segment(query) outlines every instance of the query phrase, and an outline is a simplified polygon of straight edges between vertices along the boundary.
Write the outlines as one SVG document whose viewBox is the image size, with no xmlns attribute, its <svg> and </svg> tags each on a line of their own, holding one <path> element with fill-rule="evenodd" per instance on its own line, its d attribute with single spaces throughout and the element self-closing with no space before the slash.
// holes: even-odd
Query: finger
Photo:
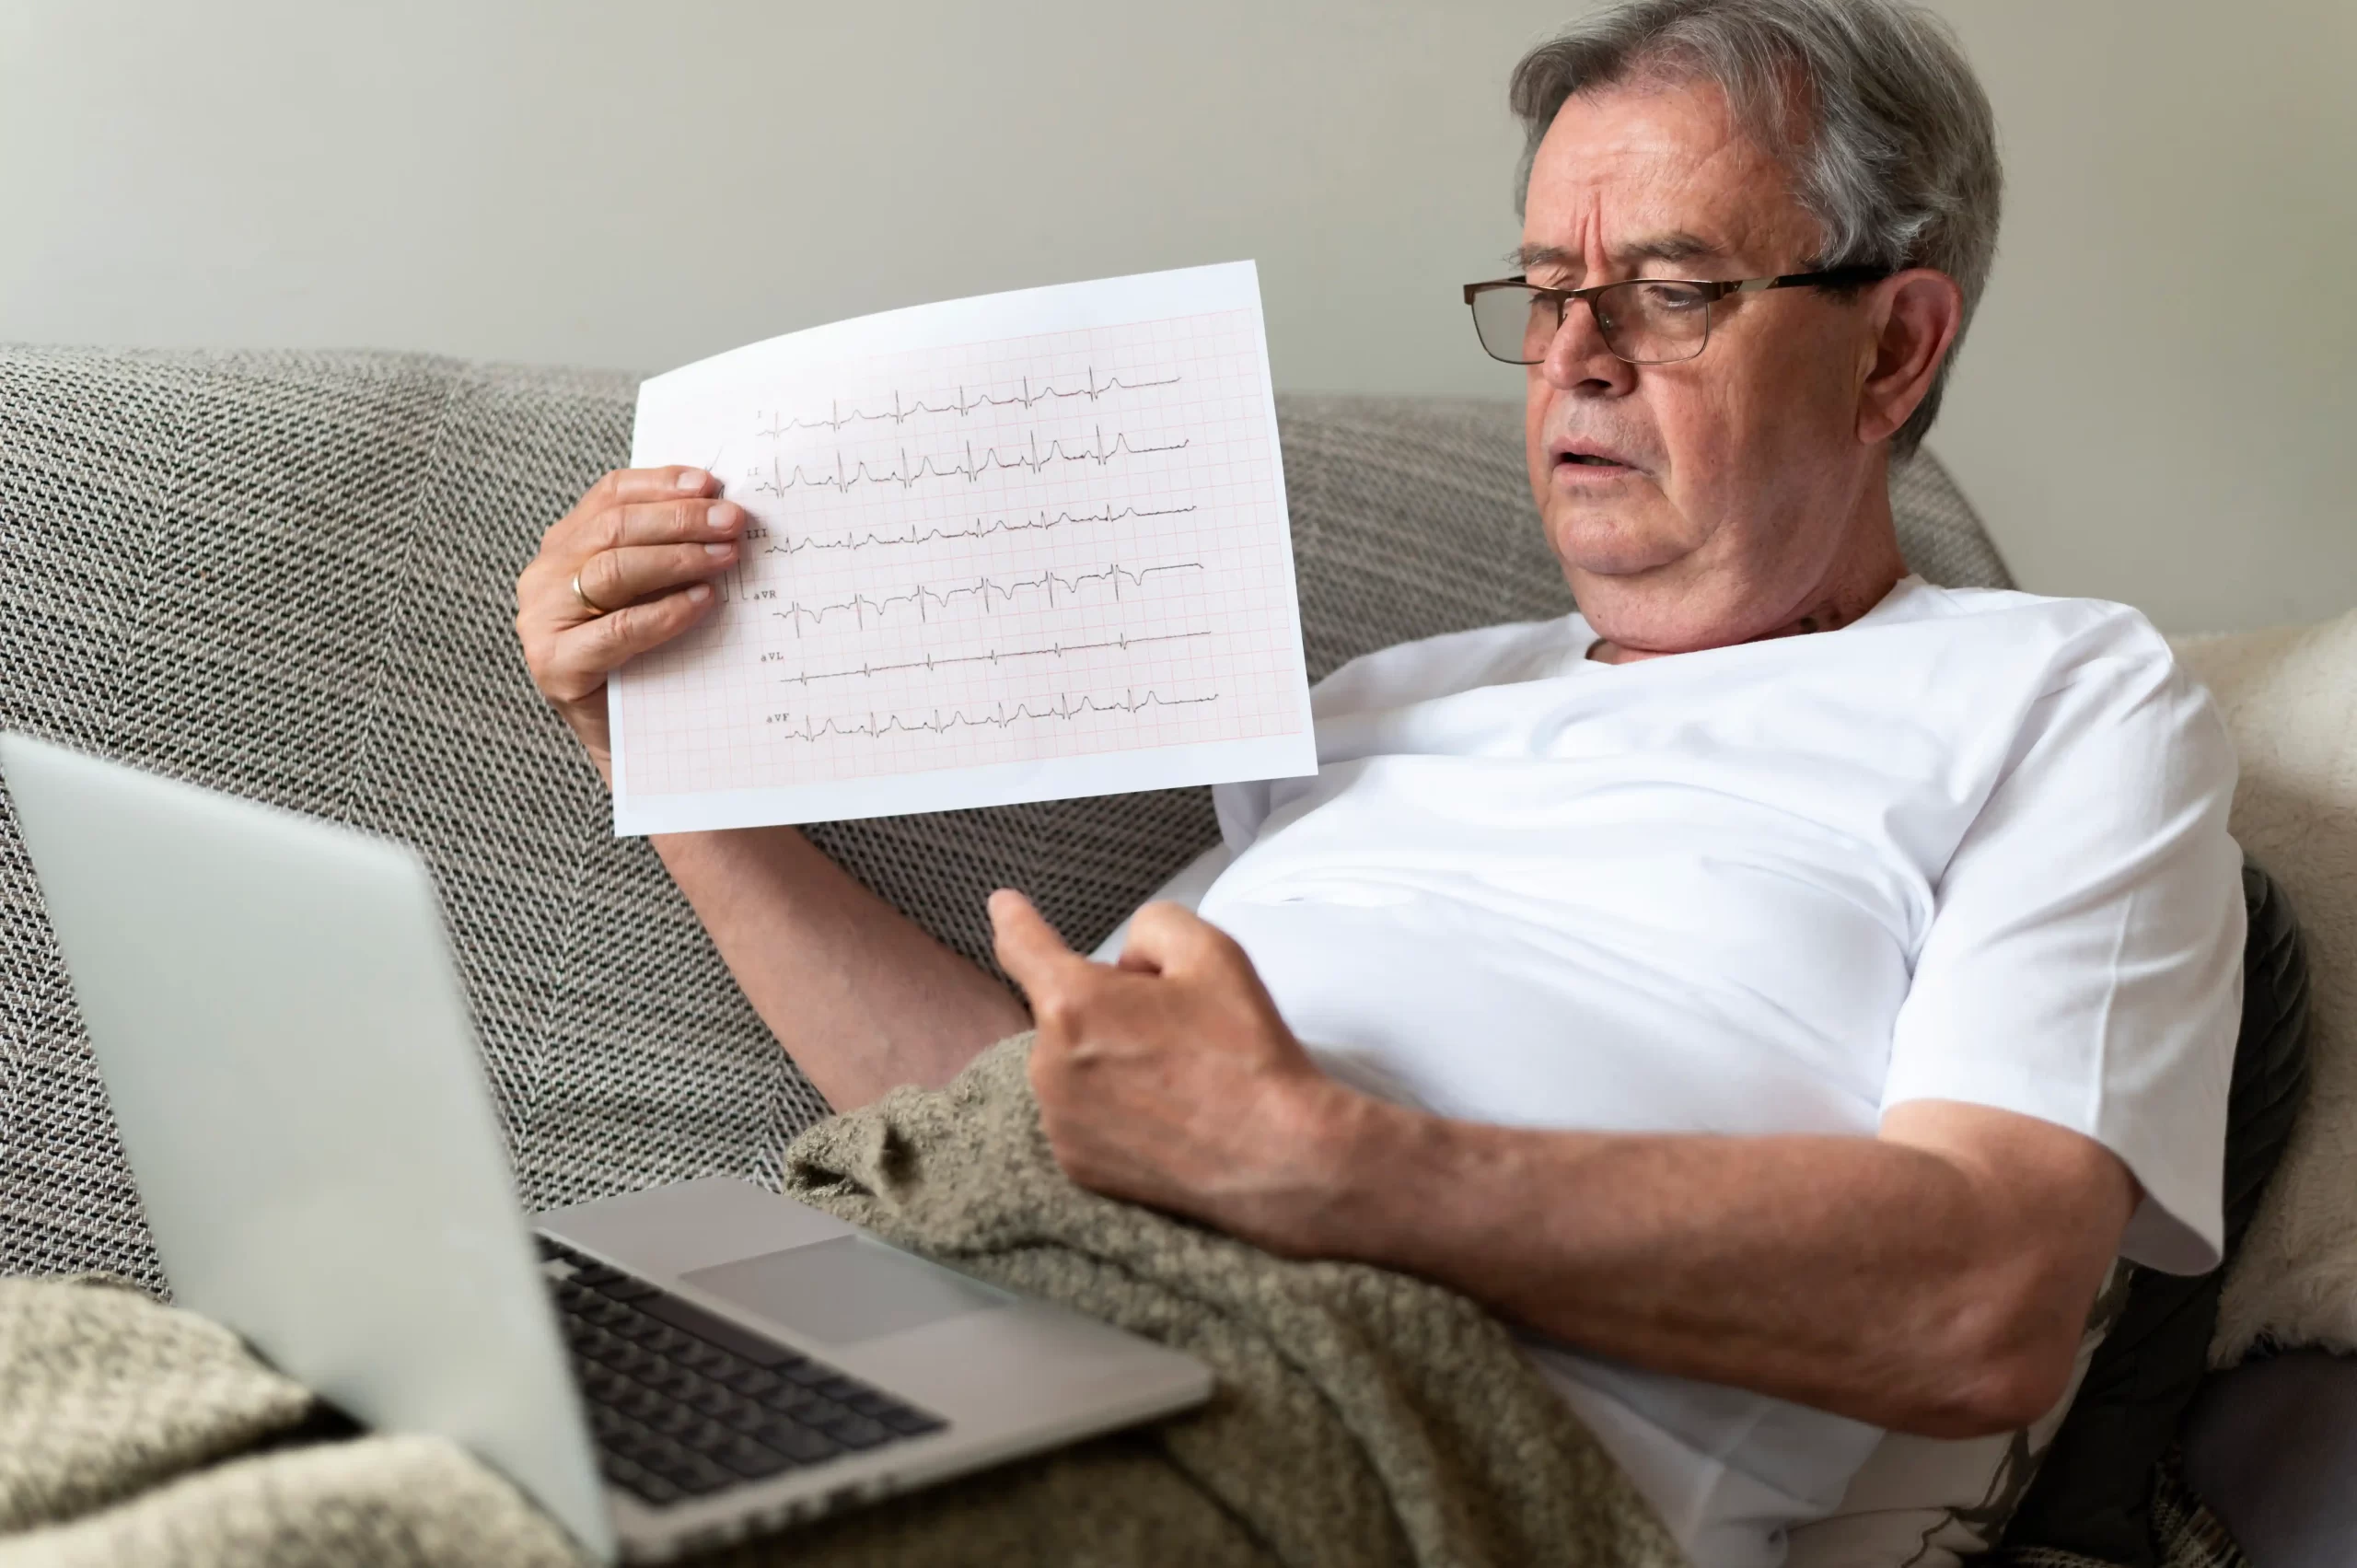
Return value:
<svg viewBox="0 0 2357 1568">
<path fill-rule="evenodd" d="M 739 548 L 733 542 L 719 541 L 711 543 L 634 546 L 602 551 L 586 558 L 576 570 L 581 590 L 599 610 L 611 610 L 708 577 L 736 563 Z M 567 581 L 557 608 L 561 617 L 587 620 L 595 612 L 580 604 Z"/>
<path fill-rule="evenodd" d="M 1003 888 L 991 894 L 987 906 L 993 928 L 994 952 L 1003 969 L 1036 1004 L 1077 965 L 1086 968 L 1086 961 L 1075 955 L 1022 893 Z"/>
<path fill-rule="evenodd" d="M 592 550 L 621 542 L 616 514 L 632 505 L 706 503 L 719 489 L 715 477 L 702 469 L 672 468 L 613 470 L 599 480 L 567 514 L 544 531 L 540 553 L 544 559 L 552 554 L 582 555 Z M 563 563 L 568 573 L 578 561 L 568 559 Z"/>
<path fill-rule="evenodd" d="M 622 663 L 673 639 L 692 626 L 709 611 L 716 598 L 709 585 L 700 584 L 584 621 L 555 635 L 540 678 L 543 690 L 561 696 L 583 695 L 592 691 Z"/>
<path fill-rule="evenodd" d="M 584 531 L 588 548 L 606 549 L 626 546 L 732 539 L 740 534 L 749 517 L 741 505 L 723 498 L 688 497 L 615 505 L 592 517 Z"/>
<path fill-rule="evenodd" d="M 1159 900 L 1145 905 L 1132 917 L 1120 967 L 1159 972 L 1186 973 L 1225 962 L 1235 945 L 1225 934 L 1183 905 L 1168 900 Z"/>
<path fill-rule="evenodd" d="M 696 541 L 729 541 L 742 533 L 749 519 L 743 507 L 733 502 L 707 497 L 684 497 L 657 502 L 641 502 L 579 511 L 558 523 L 543 540 L 540 558 L 568 573 L 597 552 L 635 545 Z"/>
<path fill-rule="evenodd" d="M 715 476 L 699 467 L 678 465 L 651 468 L 617 470 L 607 473 L 584 499 L 583 510 L 599 510 L 618 505 L 676 499 L 682 495 L 705 496 L 715 493 Z"/>
</svg>

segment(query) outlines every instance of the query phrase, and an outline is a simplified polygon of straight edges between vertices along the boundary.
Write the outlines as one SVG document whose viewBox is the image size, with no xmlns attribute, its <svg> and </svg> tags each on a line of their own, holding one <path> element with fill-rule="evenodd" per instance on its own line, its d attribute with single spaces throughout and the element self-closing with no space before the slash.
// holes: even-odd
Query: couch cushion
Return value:
<svg viewBox="0 0 2357 1568">
<path fill-rule="evenodd" d="M 2281 880 L 2300 917 L 2310 972 L 2308 1099 L 2240 1254 L 2227 1271 L 2212 1360 L 2227 1365 L 2260 1342 L 2357 1351 L 2357 610 L 2318 626 L 2178 640 L 2178 657 L 2212 690 L 2236 744 L 2241 769 L 2230 827 L 2246 850 Z"/>
<path fill-rule="evenodd" d="M 403 839 L 425 853 L 444 898 L 501 1117 L 528 1200 L 541 1204 L 699 1171 L 770 1175 L 781 1139 L 819 1110 L 818 1098 L 780 1057 L 644 845 L 601 832 L 602 792 L 526 681 L 510 630 L 513 575 L 540 531 L 626 441 L 631 383 L 621 377 L 485 370 L 389 355 L 100 355 L 18 351 L 0 357 L 0 723 L 172 774 Z M 157 1284 L 157 1266 L 12 817 L 0 836 L 0 1270 L 38 1272 L 105 1268 Z"/>
<path fill-rule="evenodd" d="M 525 1200 L 546 1206 L 703 1173 L 732 1173 L 773 1185 L 784 1142 L 823 1107 L 768 1038 L 644 842 L 614 840 L 597 779 L 531 690 L 510 634 L 513 578 L 544 528 L 627 450 L 633 381 L 622 376 L 369 354 L 188 354 L 0 349 L 0 725 L 404 840 L 423 851 L 439 881 Z M 1282 399 L 1280 414 L 1312 674 L 1384 644 L 1467 626 L 1560 613 L 1570 603 L 1529 509 L 1516 410 L 1498 403 Z M 111 1269 L 154 1287 L 161 1279 L 13 819 L 0 801 L 0 1272 Z M 981 895 L 1001 882 L 1028 887 L 1074 942 L 1089 946 L 1214 833 L 1206 792 L 1192 790 L 820 827 L 814 838 L 962 951 L 984 951 Z M 1903 544 L 1917 567 L 1942 583 L 2006 586 L 2002 563 L 1934 460 L 1923 457 L 1894 482 Z"/>
</svg>

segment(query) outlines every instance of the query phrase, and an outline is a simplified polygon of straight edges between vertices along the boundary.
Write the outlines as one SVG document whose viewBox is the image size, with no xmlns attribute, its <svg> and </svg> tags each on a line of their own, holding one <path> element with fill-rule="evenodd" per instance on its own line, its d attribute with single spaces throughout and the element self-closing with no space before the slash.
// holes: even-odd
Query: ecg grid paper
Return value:
<svg viewBox="0 0 2357 1568">
<path fill-rule="evenodd" d="M 791 334 L 648 380 L 641 389 L 633 464 L 708 466 L 752 518 L 737 563 L 714 583 L 722 602 L 695 632 L 620 670 L 610 684 L 618 834 L 834 819 L 1311 772 L 1316 767 L 1277 436 L 1255 272 L 1248 262 L 946 302 Z"/>
</svg>

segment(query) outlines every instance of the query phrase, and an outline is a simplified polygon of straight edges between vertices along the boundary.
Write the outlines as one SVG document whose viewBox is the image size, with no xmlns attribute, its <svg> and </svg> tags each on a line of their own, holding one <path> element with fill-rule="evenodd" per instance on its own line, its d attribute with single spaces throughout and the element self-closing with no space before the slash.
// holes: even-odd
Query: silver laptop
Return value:
<svg viewBox="0 0 2357 1568">
<path fill-rule="evenodd" d="M 507 1474 L 599 1559 L 658 1560 L 1185 1408 L 1208 1397 L 1212 1379 L 1202 1363 L 1062 1309 L 1014 1295 L 894 1249 L 824 1214 L 732 1179 L 701 1179 L 523 1218 L 426 868 L 407 848 L 10 735 L 0 735 L 0 760 L 176 1300 L 234 1327 L 264 1357 L 366 1425 L 445 1434 Z"/>
</svg>

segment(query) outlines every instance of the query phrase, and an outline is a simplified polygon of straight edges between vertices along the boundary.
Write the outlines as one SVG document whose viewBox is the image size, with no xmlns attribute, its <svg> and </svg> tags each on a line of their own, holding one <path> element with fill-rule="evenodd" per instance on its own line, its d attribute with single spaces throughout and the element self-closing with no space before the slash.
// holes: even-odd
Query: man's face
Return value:
<svg viewBox="0 0 2357 1568">
<path fill-rule="evenodd" d="M 1602 634 L 1627 646 L 1668 652 L 1762 636 L 1805 615 L 1852 540 L 1862 490 L 1883 480 L 1878 449 L 1860 441 L 1858 389 L 1874 363 L 1874 341 L 1860 304 L 1798 287 L 1730 297 L 1714 304 L 1708 345 L 1697 358 L 1666 365 L 1629 365 L 1609 352 L 1585 304 L 1572 306 L 1545 361 L 1528 369 L 1527 436 L 1532 486 L 1549 537 L 1585 613 Z M 1817 223 L 1791 196 L 1785 169 L 1732 127 L 1722 91 L 1710 86 L 1621 87 L 1568 99 L 1538 149 L 1528 187 L 1522 261 L 1533 283 L 1572 288 L 1642 276 L 1736 279 L 1804 271 L 1820 241 Z"/>
</svg>

